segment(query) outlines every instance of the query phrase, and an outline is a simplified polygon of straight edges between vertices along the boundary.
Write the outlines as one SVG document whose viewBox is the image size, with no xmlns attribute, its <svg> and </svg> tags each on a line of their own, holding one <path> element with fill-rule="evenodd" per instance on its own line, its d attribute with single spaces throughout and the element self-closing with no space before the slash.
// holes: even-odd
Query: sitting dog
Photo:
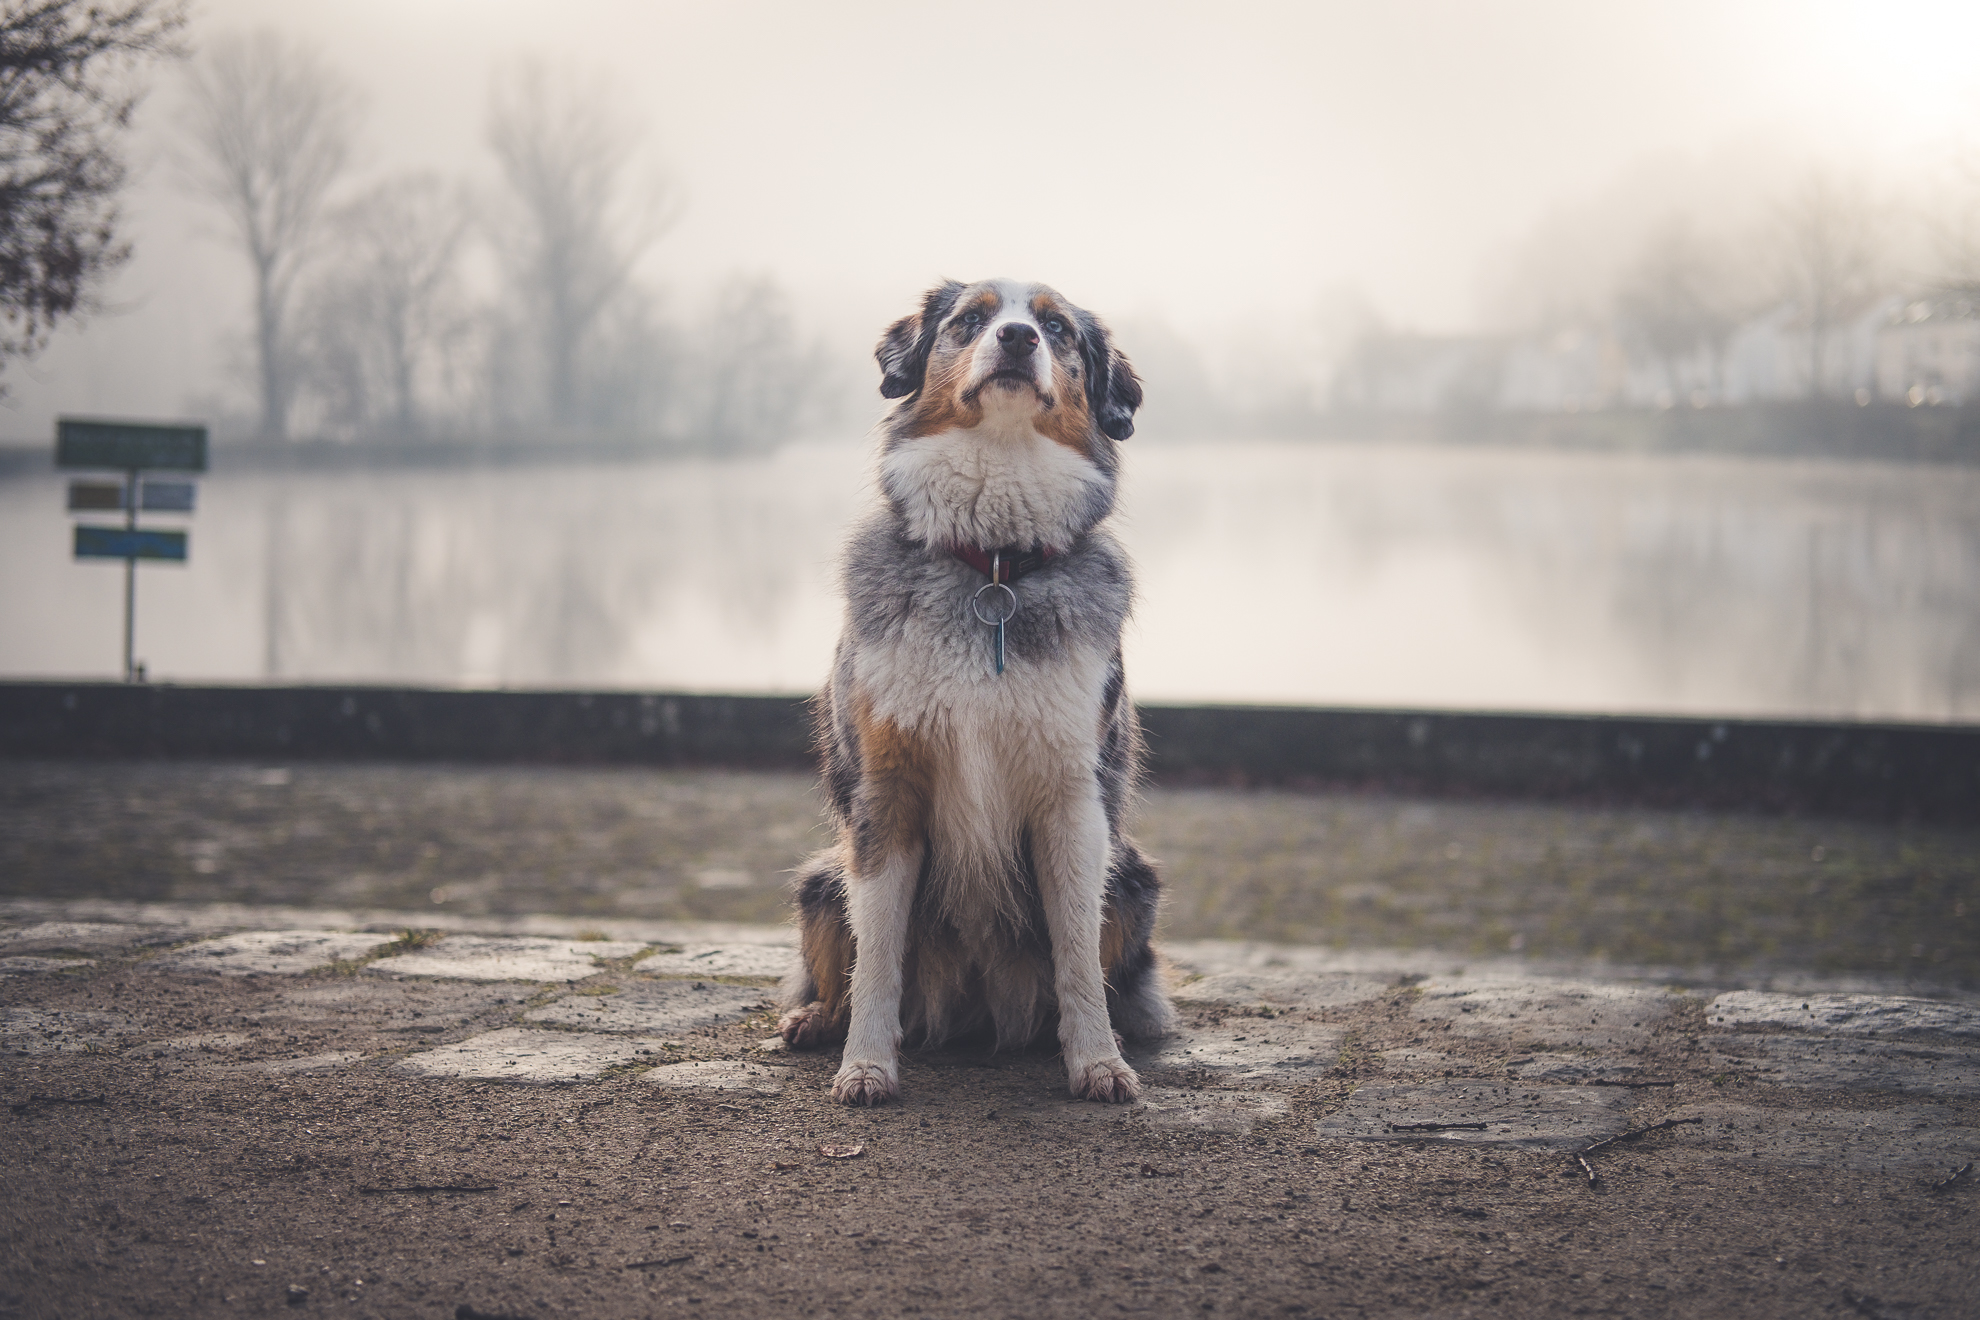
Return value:
<svg viewBox="0 0 1980 1320">
<path fill-rule="evenodd" d="M 833 1092 L 845 1104 L 875 1104 L 898 1094 L 897 1048 L 990 1033 L 1000 1047 L 1033 1044 L 1055 1025 L 1074 1096 L 1117 1103 L 1136 1099 L 1140 1082 L 1120 1054 L 1121 1039 L 1161 1036 L 1173 1018 L 1150 941 L 1160 892 L 1156 872 L 1123 828 L 1141 757 L 1140 727 L 1125 690 L 1120 636 L 1133 597 L 1129 564 L 1104 522 L 1114 505 L 1119 443 L 1131 436 L 1142 385 L 1100 321 L 1043 285 L 1000 280 L 939 285 L 880 340 L 881 395 L 898 401 L 880 425 L 879 504 L 854 530 L 842 561 L 847 619 L 815 716 L 837 845 L 807 861 L 796 884 L 802 962 L 783 987 L 782 1036 L 794 1048 L 846 1041 Z"/>
</svg>

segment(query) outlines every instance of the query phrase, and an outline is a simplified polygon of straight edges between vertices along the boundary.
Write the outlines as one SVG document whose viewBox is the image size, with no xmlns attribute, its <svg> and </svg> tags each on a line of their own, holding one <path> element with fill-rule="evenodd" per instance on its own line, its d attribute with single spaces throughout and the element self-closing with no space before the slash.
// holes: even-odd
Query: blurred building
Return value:
<svg viewBox="0 0 1980 1320">
<path fill-rule="evenodd" d="M 1980 399 L 1980 295 L 1971 289 L 1909 300 L 1892 310 L 1876 333 L 1876 389 L 1880 398 L 1906 401 L 1912 405 L 1957 405 Z"/>
<path fill-rule="evenodd" d="M 1831 324 L 1825 331 L 1818 378 L 1809 324 L 1794 305 L 1779 304 L 1732 327 L 1723 337 L 1672 358 L 1654 358 L 1625 342 L 1614 326 L 1586 326 L 1536 334 L 1493 336 L 1369 335 L 1344 360 L 1335 378 L 1335 406 L 1355 411 L 1414 413 L 1481 411 L 1574 413 L 1606 409 L 1727 406 L 1822 397 L 1866 403 L 1876 400 L 1955 405 L 1980 399 L 1980 295 L 1964 292 L 1919 298 L 1888 295 Z"/>
</svg>

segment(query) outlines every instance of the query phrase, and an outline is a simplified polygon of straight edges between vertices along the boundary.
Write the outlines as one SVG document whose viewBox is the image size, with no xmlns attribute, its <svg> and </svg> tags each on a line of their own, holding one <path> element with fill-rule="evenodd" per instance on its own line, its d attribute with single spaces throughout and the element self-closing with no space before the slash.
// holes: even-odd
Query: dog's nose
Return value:
<svg viewBox="0 0 1980 1320">
<path fill-rule="evenodd" d="M 1003 324 L 996 334 L 1003 353 L 1014 358 L 1027 358 L 1039 344 L 1039 338 L 1036 328 L 1015 322 Z"/>
</svg>

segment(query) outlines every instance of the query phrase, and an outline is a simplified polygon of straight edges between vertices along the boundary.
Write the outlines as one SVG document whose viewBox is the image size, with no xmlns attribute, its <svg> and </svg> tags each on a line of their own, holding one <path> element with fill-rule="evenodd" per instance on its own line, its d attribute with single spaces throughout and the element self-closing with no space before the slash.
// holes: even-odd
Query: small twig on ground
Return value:
<svg viewBox="0 0 1980 1320">
<path fill-rule="evenodd" d="M 1970 1174 L 1974 1168 L 1974 1162 L 1970 1161 L 1954 1171 L 1947 1177 L 1931 1185 L 1929 1191 L 1934 1194 L 1948 1190 Z"/>
<path fill-rule="evenodd" d="M 24 1113 L 37 1106 L 66 1104 L 79 1105 L 101 1105 L 107 1103 L 105 1094 L 99 1094 L 88 1096 L 59 1096 L 32 1094 L 26 1101 L 9 1104 L 10 1110 L 15 1113 Z"/>
<path fill-rule="evenodd" d="M 496 1185 L 465 1184 L 442 1184 L 436 1185 L 372 1186 L 360 1185 L 357 1190 L 363 1194 L 419 1194 L 442 1193 L 473 1193 L 497 1190 Z"/>
<path fill-rule="evenodd" d="M 1393 1123 L 1384 1124 L 1387 1130 L 1397 1132 L 1431 1132 L 1453 1130 L 1466 1130 L 1485 1131 L 1488 1125 L 1484 1122 L 1428 1122 L 1424 1123 L 1397 1124 Z"/>
<path fill-rule="evenodd" d="M 1677 1126 L 1702 1124 L 1704 1120 L 1699 1117 L 1678 1119 L 1667 1119 L 1643 1128 L 1631 1130 L 1594 1143 L 1574 1155 L 1586 1175 L 1591 1186 L 1598 1182 L 1598 1176 L 1585 1157 L 1607 1146 L 1637 1138 L 1649 1133 Z"/>
<path fill-rule="evenodd" d="M 1666 1119 L 1641 1129 L 1634 1129 L 1594 1143 L 1579 1153 L 1590 1154 L 1609 1145 L 1631 1140 L 1649 1133 L 1677 1126 L 1702 1124 L 1704 1120 L 1700 1116 L 1680 1119 Z"/>
</svg>

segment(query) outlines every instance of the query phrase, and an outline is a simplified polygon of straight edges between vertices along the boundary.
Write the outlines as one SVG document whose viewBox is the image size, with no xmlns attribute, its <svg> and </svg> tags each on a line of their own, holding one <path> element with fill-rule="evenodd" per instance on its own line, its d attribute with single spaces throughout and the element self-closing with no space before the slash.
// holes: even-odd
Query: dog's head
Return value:
<svg viewBox="0 0 1980 1320">
<path fill-rule="evenodd" d="M 899 437 L 918 437 L 990 423 L 1021 423 L 1056 442 L 1089 454 L 1102 437 L 1121 442 L 1133 434 L 1133 416 L 1143 399 L 1140 381 L 1097 317 L 1077 307 L 1047 286 L 1007 280 L 989 280 L 967 285 L 948 281 L 926 292 L 919 310 L 890 326 L 876 349 L 884 397 L 903 400 L 891 427 Z"/>
</svg>

